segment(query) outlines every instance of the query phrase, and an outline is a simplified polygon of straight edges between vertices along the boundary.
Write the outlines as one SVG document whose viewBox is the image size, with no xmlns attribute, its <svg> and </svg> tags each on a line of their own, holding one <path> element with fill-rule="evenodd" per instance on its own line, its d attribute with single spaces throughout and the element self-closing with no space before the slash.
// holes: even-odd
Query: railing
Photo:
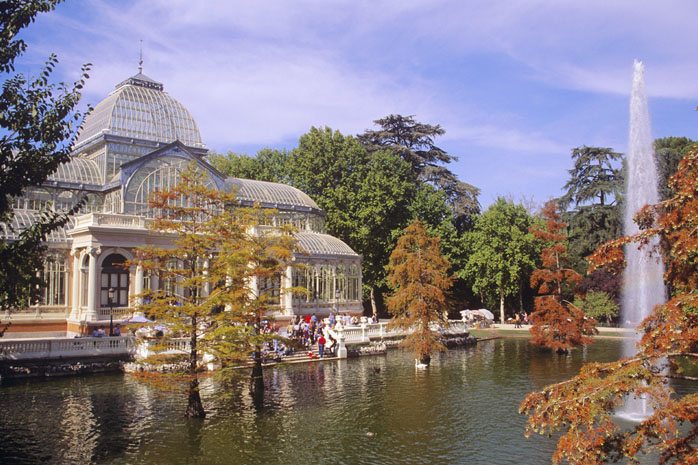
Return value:
<svg viewBox="0 0 698 465">
<path fill-rule="evenodd" d="M 377 323 L 373 324 L 363 324 L 359 326 L 349 326 L 339 329 L 335 328 L 335 333 L 342 334 L 346 344 L 368 342 L 372 340 L 394 337 L 400 337 L 408 335 L 411 331 L 406 329 L 388 328 L 388 323 Z M 445 334 L 462 334 L 468 331 L 467 325 L 461 320 L 451 320 L 446 328 L 440 329 L 435 327 L 431 329 L 438 330 Z"/>
<path fill-rule="evenodd" d="M 90 213 L 77 217 L 74 228 L 76 229 L 81 227 L 94 226 L 106 226 L 124 228 L 145 228 L 146 224 L 146 219 L 140 216 L 104 213 Z"/>
<path fill-rule="evenodd" d="M 102 319 L 108 319 L 110 315 L 118 318 L 126 316 L 130 316 L 134 312 L 134 308 L 128 307 L 114 307 L 113 310 L 108 307 L 102 307 L 98 309 L 98 316 Z"/>
<path fill-rule="evenodd" d="M 109 355 L 132 355 L 135 350 L 134 338 L 130 337 L 82 337 L 80 338 L 55 338 L 33 339 L 0 339 L 0 360 L 23 360 L 89 357 L 95 357 Z"/>
<path fill-rule="evenodd" d="M 155 338 L 157 339 L 147 339 L 142 341 L 138 344 L 137 351 L 138 357 L 143 358 L 156 354 L 188 354 L 191 350 L 191 338 L 170 338 L 163 340 Z"/>
</svg>

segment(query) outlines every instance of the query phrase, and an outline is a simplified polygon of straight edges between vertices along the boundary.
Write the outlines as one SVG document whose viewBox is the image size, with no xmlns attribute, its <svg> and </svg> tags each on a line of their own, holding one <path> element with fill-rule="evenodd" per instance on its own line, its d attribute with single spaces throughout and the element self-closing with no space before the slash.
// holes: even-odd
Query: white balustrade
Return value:
<svg viewBox="0 0 698 465">
<path fill-rule="evenodd" d="M 135 351 L 134 339 L 130 337 L 82 337 L 80 338 L 55 338 L 33 339 L 0 339 L 0 360 L 28 360 L 82 357 L 92 357 L 108 355 L 130 355 Z"/>
</svg>

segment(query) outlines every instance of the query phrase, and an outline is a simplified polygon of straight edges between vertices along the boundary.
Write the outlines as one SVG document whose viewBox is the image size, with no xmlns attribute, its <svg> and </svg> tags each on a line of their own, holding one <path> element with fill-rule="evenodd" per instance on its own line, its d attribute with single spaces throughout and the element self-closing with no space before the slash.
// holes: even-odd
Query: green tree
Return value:
<svg viewBox="0 0 698 465">
<path fill-rule="evenodd" d="M 253 389 L 258 395 L 262 391 L 259 348 L 270 336 L 259 333 L 259 322 L 269 308 L 272 291 L 256 284 L 265 278 L 274 278 L 292 259 L 295 240 L 284 230 L 261 230 L 264 216 L 271 213 L 255 209 L 236 207 L 236 195 L 208 187 L 206 176 L 192 164 L 180 174 L 180 182 L 169 190 L 153 192 L 149 205 L 158 214 L 148 226 L 154 235 L 166 235 L 171 242 L 164 246 L 144 246 L 137 250 L 135 264 L 142 266 L 145 272 L 159 277 L 164 290 L 148 291 L 142 295 L 141 309 L 162 324 L 166 324 L 173 335 L 188 337 L 190 348 L 187 359 L 188 399 L 186 415 L 190 417 L 205 417 L 205 412 L 199 392 L 198 372 L 203 353 L 213 354 L 225 367 L 248 359 L 250 353 L 254 352 Z"/>
<path fill-rule="evenodd" d="M 83 66 L 80 79 L 71 85 L 50 83 L 50 77 L 58 61 L 55 55 L 51 55 L 37 77 L 26 77 L 21 74 L 14 74 L 16 60 L 25 52 L 28 45 L 17 35 L 33 21 L 39 13 L 52 11 L 61 0 L 18 1 L 4 2 L 0 11 L 0 71 L 6 78 L 0 94 L 0 212 L 0 222 L 11 228 L 13 213 L 12 205 L 13 199 L 22 195 L 27 187 L 39 185 L 63 163 L 69 161 L 70 146 L 83 115 L 75 109 L 79 101 L 89 65 Z M 0 309 L 7 310 L 32 303 L 32 290 L 43 284 L 35 271 L 42 266 L 45 249 L 44 240 L 50 232 L 66 224 L 70 215 L 80 207 L 81 203 L 69 212 L 44 211 L 34 224 L 19 232 L 17 241 L 0 238 Z"/>
<path fill-rule="evenodd" d="M 291 180 L 288 175 L 289 167 L 288 163 L 289 157 L 289 152 L 265 148 L 259 151 L 255 157 L 247 155 L 229 152 L 225 155 L 215 154 L 208 155 L 209 162 L 219 171 L 227 176 L 239 178 L 282 183 L 290 183 Z"/>
<path fill-rule="evenodd" d="M 419 220 L 415 220 L 404 231 L 390 257 L 388 282 L 395 292 L 388 298 L 388 308 L 394 318 L 390 325 L 411 330 L 402 344 L 413 349 L 417 361 L 423 364 L 429 364 L 431 352 L 445 350 L 440 335 L 432 326 L 436 325 L 442 327 L 448 323 L 447 316 L 446 295 L 452 284 L 452 279 L 449 275 L 449 263 L 441 253 L 438 237 L 429 236 L 423 224 Z"/>
<path fill-rule="evenodd" d="M 686 137 L 666 137 L 654 140 L 655 157 L 657 164 L 658 178 L 659 176 L 658 187 L 660 199 L 664 200 L 673 197 L 674 193 L 669 186 L 669 179 L 676 171 L 680 161 L 688 151 L 696 142 Z"/>
<path fill-rule="evenodd" d="M 415 186 L 412 180 L 409 166 L 392 153 L 380 151 L 370 156 L 356 138 L 344 135 L 329 128 L 312 128 L 309 132 L 301 137 L 297 148 L 292 151 L 289 169 L 293 185 L 310 195 L 326 213 L 326 227 L 328 232 L 344 241 L 363 257 L 363 282 L 369 296 L 374 314 L 378 313 L 379 295 L 385 286 L 386 270 L 390 251 L 394 248 L 399 232 L 409 222 L 410 216 L 409 206 L 414 195 Z"/>
<path fill-rule="evenodd" d="M 574 301 L 574 305 L 579 308 L 588 316 L 597 320 L 604 319 L 608 325 L 612 320 L 618 316 L 619 308 L 618 304 L 606 292 L 600 291 L 590 291 L 584 296 L 577 296 Z"/>
<path fill-rule="evenodd" d="M 479 189 L 458 179 L 445 165 L 457 160 L 457 158 L 435 145 L 435 138 L 446 133 L 440 125 L 431 125 L 415 121 L 413 116 L 389 115 L 373 122 L 380 127 L 376 130 L 367 130 L 358 137 L 370 152 L 388 149 L 395 153 L 409 164 L 418 181 L 430 184 L 444 192 L 454 213 L 456 226 L 462 231 L 472 226 L 472 219 L 480 210 L 478 199 Z"/>
<path fill-rule="evenodd" d="M 507 201 L 499 197 L 493 205 L 476 219 L 473 230 L 465 235 L 469 254 L 466 266 L 458 273 L 472 285 L 474 292 L 482 296 L 483 301 L 491 303 L 498 300 L 500 311 L 500 321 L 505 322 L 505 313 L 504 306 L 506 297 L 519 293 L 521 287 L 527 282 L 531 272 L 535 268 L 538 251 L 537 242 L 529 230 L 533 220 L 524 207 Z"/>
<path fill-rule="evenodd" d="M 569 170 L 570 178 L 564 187 L 566 191 L 560 200 L 562 211 L 569 210 L 563 217 L 569 226 L 569 255 L 576 270 L 581 271 L 586 268 L 586 258 L 601 244 L 620 236 L 622 229 L 622 219 L 621 208 L 618 201 L 623 188 L 622 170 L 618 165 L 623 156 L 609 148 L 581 146 L 572 150 L 573 168 Z"/>
</svg>

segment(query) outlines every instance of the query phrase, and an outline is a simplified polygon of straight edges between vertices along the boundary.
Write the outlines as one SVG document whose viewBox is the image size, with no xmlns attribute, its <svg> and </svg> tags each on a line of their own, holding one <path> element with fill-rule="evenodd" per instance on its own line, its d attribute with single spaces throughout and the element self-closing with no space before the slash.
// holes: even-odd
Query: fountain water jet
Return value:
<svg viewBox="0 0 698 465">
<path fill-rule="evenodd" d="M 658 178 L 654 157 L 653 140 L 651 136 L 649 115 L 644 80 L 644 65 L 635 59 L 633 82 L 630 103 L 630 121 L 625 202 L 624 221 L 624 235 L 634 235 L 640 230 L 632 217 L 645 205 L 658 203 Z M 666 299 L 666 292 L 663 279 L 664 265 L 658 253 L 652 253 L 656 248 L 659 239 L 654 239 L 640 250 L 636 244 L 628 244 L 625 249 L 626 267 L 623 278 L 623 296 L 621 310 L 621 316 L 624 327 L 635 328 L 649 315 L 654 306 L 663 303 Z M 629 398 L 619 415 L 629 419 L 640 420 L 651 413 L 644 399 L 635 399 Z M 641 334 L 637 333 L 633 339 L 626 340 L 624 346 L 624 356 L 633 356 L 636 352 L 636 344 Z"/>
</svg>

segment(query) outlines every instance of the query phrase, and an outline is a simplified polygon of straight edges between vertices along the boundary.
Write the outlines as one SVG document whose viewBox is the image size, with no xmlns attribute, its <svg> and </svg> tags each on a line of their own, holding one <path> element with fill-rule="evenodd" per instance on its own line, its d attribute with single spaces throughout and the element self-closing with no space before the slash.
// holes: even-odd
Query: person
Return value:
<svg viewBox="0 0 698 465">
<path fill-rule="evenodd" d="M 113 335 L 116 336 L 121 336 L 121 329 L 119 324 L 116 324 L 115 329 L 114 327 Z"/>
<path fill-rule="evenodd" d="M 99 335 L 99 331 L 97 327 L 95 327 L 92 332 L 92 337 L 100 337 Z"/>
<path fill-rule="evenodd" d="M 98 330 L 97 331 L 97 337 L 102 337 L 106 336 L 105 326 L 100 326 Z"/>
<path fill-rule="evenodd" d="M 530 324 L 528 312 L 524 312 L 524 316 L 523 323 L 527 325 Z"/>
<path fill-rule="evenodd" d="M 319 357 L 322 358 L 324 357 L 324 352 L 326 341 L 325 337 L 321 332 L 317 340 Z"/>
<path fill-rule="evenodd" d="M 334 327 L 336 323 L 336 319 L 335 314 L 334 312 L 331 312 L 329 316 L 329 325 L 332 329 Z"/>
<path fill-rule="evenodd" d="M 514 323 L 514 327 L 516 328 L 520 328 L 521 326 L 521 321 L 519 313 L 515 313 Z"/>
</svg>

